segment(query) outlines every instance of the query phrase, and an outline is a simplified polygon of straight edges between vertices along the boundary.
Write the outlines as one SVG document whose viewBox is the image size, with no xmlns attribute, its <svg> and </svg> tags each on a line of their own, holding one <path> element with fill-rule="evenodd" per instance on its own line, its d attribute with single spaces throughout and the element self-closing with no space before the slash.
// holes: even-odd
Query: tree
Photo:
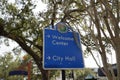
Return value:
<svg viewBox="0 0 120 80">
<path fill-rule="evenodd" d="M 50 80 L 58 80 L 56 78 L 60 76 L 60 71 L 58 70 L 53 70 L 55 71 L 51 70 L 49 74 L 50 74 L 49 78 L 50 76 Z"/>
<path fill-rule="evenodd" d="M 16 78 L 12 78 L 9 76 L 9 72 L 18 68 L 20 64 L 20 60 L 19 57 L 15 58 L 12 57 L 14 56 L 10 53 L 6 53 L 4 56 L 0 56 L 0 78 L 7 80 L 9 79 L 10 80 L 17 79 L 17 76 Z"/>
<path fill-rule="evenodd" d="M 118 46 L 120 43 L 119 44 L 120 38 L 119 33 L 120 35 L 119 18 L 119 4 L 120 2 L 118 0 L 114 1 L 113 0 L 107 1 L 109 0 L 103 0 L 97 1 L 91 0 L 88 4 L 86 1 L 82 1 L 83 4 L 86 9 L 86 13 L 87 13 L 89 18 L 88 19 L 88 20 L 90 24 L 86 24 L 85 26 L 87 26 L 87 32 L 88 38 L 86 39 L 90 40 L 91 38 L 91 43 L 89 44 L 84 44 L 86 45 L 88 50 L 91 51 L 94 49 L 97 50 L 101 56 L 104 67 L 104 71 L 109 80 L 115 80 L 115 77 L 113 71 L 110 67 L 109 63 L 108 63 L 106 54 L 111 52 L 111 48 L 113 50 L 115 50 L 117 62 L 117 70 L 118 74 L 117 79 L 118 80 L 120 79 L 119 70 L 120 72 L 119 65 L 120 65 L 119 60 L 119 54 L 120 52 L 118 47 L 120 47 L 120 46 Z M 95 48 L 96 46 L 96 49 Z"/>
<path fill-rule="evenodd" d="M 119 53 L 120 53 L 119 49 L 120 45 L 120 27 L 119 22 L 120 16 L 120 10 L 119 8 L 120 4 L 119 0 L 89 0 L 91 1 L 83 0 L 80 1 L 78 0 L 63 1 L 65 0 L 60 1 L 58 0 L 54 1 L 46 0 L 46 2 L 50 2 L 48 3 L 54 5 L 53 7 L 52 5 L 53 14 L 52 18 L 53 18 L 52 22 L 56 22 L 55 21 L 56 18 L 55 13 L 57 16 L 58 7 L 54 4 L 59 4 L 59 9 L 63 12 L 62 19 L 60 20 L 69 23 L 71 26 L 75 26 L 71 28 L 73 28 L 77 30 L 80 33 L 82 41 L 82 44 L 86 46 L 87 52 L 91 53 L 93 55 L 93 52 L 96 51 L 100 53 L 104 67 L 104 72 L 108 78 L 110 80 L 115 80 L 115 78 L 114 73 L 107 60 L 107 58 L 106 54 L 112 52 L 111 49 L 115 51 L 117 63 L 117 70 L 118 74 L 117 79 L 119 80 L 120 78 L 120 62 L 119 57 L 120 57 Z M 62 9 L 60 6 L 60 5 L 62 5 Z M 100 67 L 101 67 L 99 64 L 97 65 Z M 95 57 L 93 56 L 94 58 L 95 60 Z M 61 19 L 57 19 L 59 20 Z"/>
<path fill-rule="evenodd" d="M 94 72 L 90 69 L 87 68 L 85 69 L 75 71 L 76 77 L 77 75 L 76 80 L 84 80 L 86 76 L 87 77 L 89 75 L 93 75 L 91 76 L 96 77 L 96 73 Z"/>
<path fill-rule="evenodd" d="M 49 80 L 47 79 L 46 79 L 48 75 L 47 76 L 47 71 L 43 70 L 42 65 L 42 55 L 41 57 L 42 53 L 42 26 L 40 26 L 40 24 L 42 21 L 41 19 L 41 21 L 37 19 L 34 15 L 32 11 L 33 8 L 34 10 L 35 5 L 33 5 L 31 0 L 23 0 L 19 1 L 19 0 L 14 3 L 8 3 L 8 1 L 7 0 L 4 0 L 0 1 L 0 6 L 1 12 L 0 12 L 2 16 L 1 15 L 0 22 L 0 36 L 2 36 L 13 40 L 17 42 L 22 48 L 24 50 L 31 56 L 32 56 L 38 66 L 38 67 L 41 71 L 42 75 L 44 75 L 43 80 Z"/>
</svg>

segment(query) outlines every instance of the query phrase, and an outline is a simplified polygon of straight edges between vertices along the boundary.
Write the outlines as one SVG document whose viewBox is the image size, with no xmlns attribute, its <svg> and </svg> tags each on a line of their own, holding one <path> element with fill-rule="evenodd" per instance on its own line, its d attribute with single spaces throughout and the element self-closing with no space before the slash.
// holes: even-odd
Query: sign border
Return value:
<svg viewBox="0 0 120 80">
<path fill-rule="evenodd" d="M 82 46 L 81 49 L 83 61 L 83 68 L 46 68 L 45 68 L 44 64 L 45 66 L 44 60 L 45 62 L 45 48 L 43 47 L 43 65 L 42 65 L 44 70 L 73 70 L 74 69 L 74 70 L 78 69 L 82 69 L 85 68 L 84 53 L 83 55 L 83 53 Z M 51 30 L 55 30 L 56 29 L 43 28 L 43 46 L 45 45 L 44 39 L 45 41 L 44 37 L 45 39 L 45 29 Z M 79 39 L 80 43 L 80 47 L 81 45 L 81 40 Z M 72 32 L 73 34 L 75 33 L 73 32 Z M 71 31 L 70 30 L 70 32 L 71 32 Z M 64 33 L 63 32 L 63 34 L 64 34 Z M 79 36 L 80 38 L 80 35 Z"/>
</svg>

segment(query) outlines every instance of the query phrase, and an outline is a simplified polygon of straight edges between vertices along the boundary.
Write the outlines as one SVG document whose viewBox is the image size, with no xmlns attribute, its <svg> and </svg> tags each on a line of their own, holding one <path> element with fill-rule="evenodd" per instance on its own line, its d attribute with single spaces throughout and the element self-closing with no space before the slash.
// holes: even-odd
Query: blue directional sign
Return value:
<svg viewBox="0 0 120 80">
<path fill-rule="evenodd" d="M 57 30 L 49 29 L 44 29 L 44 34 L 43 39 L 44 37 L 44 43 L 43 48 L 44 46 L 44 50 L 43 53 L 44 51 L 43 59 L 44 63 L 43 65 L 44 69 L 69 69 L 84 68 L 84 62 L 82 52 L 80 44 L 79 46 L 80 42 L 80 38 L 78 34 L 78 33 L 69 32 L 69 31 L 65 33 L 62 33 Z M 77 34 L 76 37 L 74 34 Z M 75 36 L 77 39 L 76 41 Z M 79 40 L 79 43 L 78 42 Z"/>
</svg>

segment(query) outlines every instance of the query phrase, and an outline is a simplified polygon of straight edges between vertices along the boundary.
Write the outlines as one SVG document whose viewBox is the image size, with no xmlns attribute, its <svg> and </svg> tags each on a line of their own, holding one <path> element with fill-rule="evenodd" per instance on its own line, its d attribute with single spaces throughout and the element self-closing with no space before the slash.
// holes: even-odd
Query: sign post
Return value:
<svg viewBox="0 0 120 80">
<path fill-rule="evenodd" d="M 84 63 L 82 51 L 81 46 L 78 46 L 78 44 L 80 44 L 80 37 L 78 33 L 74 33 L 71 31 L 68 30 L 67 27 L 64 26 L 67 26 L 62 23 L 60 23 L 55 26 L 57 29 L 58 30 L 50 29 L 44 29 L 44 33 L 43 37 L 44 43 L 43 47 L 44 45 L 43 53 L 44 51 L 43 59 L 44 63 L 43 61 L 43 68 L 46 69 L 59 69 L 63 70 L 68 69 L 73 69 L 84 68 Z M 77 42 L 76 40 L 75 38 L 77 38 Z M 77 35 L 75 36 L 74 34 L 75 34 Z M 79 43 L 77 43 L 78 41 Z"/>
<path fill-rule="evenodd" d="M 66 78 L 65 74 L 65 70 L 62 70 L 62 80 L 67 80 L 64 78 Z"/>
</svg>

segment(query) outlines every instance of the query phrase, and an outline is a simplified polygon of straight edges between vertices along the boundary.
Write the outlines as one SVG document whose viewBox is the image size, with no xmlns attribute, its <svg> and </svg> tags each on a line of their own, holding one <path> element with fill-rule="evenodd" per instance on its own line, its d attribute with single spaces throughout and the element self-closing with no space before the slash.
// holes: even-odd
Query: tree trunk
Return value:
<svg viewBox="0 0 120 80">
<path fill-rule="evenodd" d="M 41 71 L 42 75 L 41 73 L 42 77 L 42 80 L 50 80 L 49 77 L 49 71 L 47 70 L 43 70 Z"/>
<path fill-rule="evenodd" d="M 115 51 L 116 53 L 117 65 L 117 80 L 120 80 L 120 47 L 117 47 Z"/>
<path fill-rule="evenodd" d="M 38 67 L 41 72 L 42 78 L 42 80 L 49 80 L 49 71 L 48 70 L 44 70 L 42 64 L 43 66 L 42 60 L 43 59 L 37 56 L 35 57 L 34 55 L 33 58 L 36 63 Z"/>
<path fill-rule="evenodd" d="M 107 75 L 108 80 L 114 80 L 111 74 L 110 73 L 108 68 L 109 66 L 107 62 L 106 54 L 104 53 L 102 53 L 101 56 L 102 60 L 105 73 L 106 77 Z"/>
<path fill-rule="evenodd" d="M 117 80 L 120 80 L 120 38 L 118 37 L 116 37 L 114 42 L 115 44 L 115 50 L 116 54 L 117 66 Z"/>
</svg>

